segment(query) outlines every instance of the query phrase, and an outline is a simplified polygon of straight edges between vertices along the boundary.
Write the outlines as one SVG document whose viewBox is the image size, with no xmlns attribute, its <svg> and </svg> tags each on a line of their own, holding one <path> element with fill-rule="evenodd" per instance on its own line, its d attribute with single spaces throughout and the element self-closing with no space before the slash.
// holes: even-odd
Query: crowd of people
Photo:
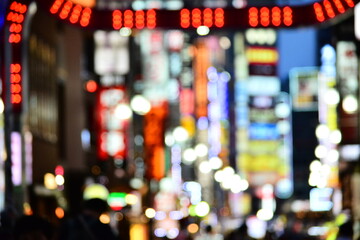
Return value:
<svg viewBox="0 0 360 240">
<path fill-rule="evenodd" d="M 24 215 L 16 217 L 14 211 L 8 210 L 2 212 L 0 218 L 0 240 L 79 240 L 83 239 L 94 240 L 129 240 L 130 238 L 124 238 L 114 232 L 110 225 L 102 223 L 99 219 L 100 215 L 108 210 L 108 206 L 106 202 L 100 199 L 89 199 L 84 202 L 82 210 L 79 214 L 66 218 L 56 227 L 43 217 L 32 215 Z M 191 234 L 186 231 L 186 224 L 182 226 L 182 230 L 175 240 L 259 240 L 259 238 L 254 238 L 249 234 L 249 230 L 245 221 L 240 226 L 226 233 L 222 233 L 218 231 L 211 224 L 206 224 L 195 234 Z M 306 240 L 327 239 L 307 235 L 303 230 L 301 221 L 291 221 L 280 231 L 268 231 L 260 240 Z M 353 221 L 347 221 L 339 227 L 336 236 L 333 240 L 354 240 Z"/>
</svg>

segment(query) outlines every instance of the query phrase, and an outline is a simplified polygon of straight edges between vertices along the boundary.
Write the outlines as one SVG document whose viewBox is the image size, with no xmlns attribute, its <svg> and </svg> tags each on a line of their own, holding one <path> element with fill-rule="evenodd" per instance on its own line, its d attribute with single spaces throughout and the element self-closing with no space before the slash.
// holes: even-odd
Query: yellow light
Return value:
<svg viewBox="0 0 360 240">
<path fill-rule="evenodd" d="M 138 197 L 136 195 L 132 194 L 127 194 L 125 198 L 126 203 L 130 205 L 133 205 L 137 203 L 138 201 Z"/>
<path fill-rule="evenodd" d="M 56 183 L 54 174 L 50 173 L 46 173 L 44 176 L 44 184 L 46 188 L 52 190 L 57 188 L 57 184 Z"/>
<path fill-rule="evenodd" d="M 106 187 L 100 184 L 89 184 L 85 189 L 83 195 L 83 197 L 85 200 L 95 198 L 99 198 L 105 200 L 107 200 L 109 193 L 109 192 Z"/>
<path fill-rule="evenodd" d="M 100 222 L 102 222 L 104 224 L 109 224 L 110 222 L 110 216 L 107 214 L 101 214 L 99 218 Z"/>
<path fill-rule="evenodd" d="M 25 202 L 23 205 L 24 213 L 26 215 L 32 215 L 33 213 L 33 212 L 29 203 Z"/>
<path fill-rule="evenodd" d="M 146 240 L 148 239 L 147 235 L 147 226 L 143 224 L 132 224 L 130 227 L 130 240 Z"/>
<path fill-rule="evenodd" d="M 156 212 L 153 208 L 149 208 L 147 209 L 146 209 L 145 213 L 146 217 L 150 218 L 154 218 L 156 213 Z"/>
</svg>

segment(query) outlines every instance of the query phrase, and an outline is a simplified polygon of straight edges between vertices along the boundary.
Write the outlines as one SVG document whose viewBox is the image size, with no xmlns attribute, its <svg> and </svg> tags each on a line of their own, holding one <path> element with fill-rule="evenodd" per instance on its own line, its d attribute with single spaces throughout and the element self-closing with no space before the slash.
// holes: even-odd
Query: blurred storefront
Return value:
<svg viewBox="0 0 360 240">
<path fill-rule="evenodd" d="M 149 236 L 176 238 L 180 230 L 180 220 L 188 219 L 188 232 L 195 233 L 202 224 L 212 224 L 225 232 L 235 227 L 248 216 L 248 224 L 266 224 L 285 211 L 306 212 L 309 218 L 320 212 L 327 216 L 349 209 L 358 221 L 358 168 L 359 148 L 358 125 L 358 45 L 354 33 L 353 1 L 325 1 L 294 7 L 282 5 L 267 7 L 241 5 L 240 0 L 227 11 L 227 1 L 218 1 L 216 6 L 209 6 L 210 0 L 199 3 L 153 1 L 121 4 L 117 1 L 84 2 L 80 1 L 24 1 L 8 1 L 7 10 L 2 10 L 4 19 L 1 56 L 4 110 L 0 116 L 4 118 L 4 124 L 0 124 L 0 151 L 4 152 L 0 166 L 0 210 L 11 205 L 27 213 L 36 212 L 54 219 L 64 217 L 59 212 L 74 214 L 79 210 L 84 191 L 92 186 L 102 185 L 108 192 L 100 196 L 110 202 L 112 223 L 127 227 L 124 220 L 129 221 L 129 233 L 149 232 Z M 301 13 L 311 13 L 308 19 L 300 19 Z M 232 18 L 238 14 L 241 21 L 237 22 Z M 200 9 L 197 4 L 210 7 Z M 329 24 L 319 24 L 327 19 Z"/>
</svg>

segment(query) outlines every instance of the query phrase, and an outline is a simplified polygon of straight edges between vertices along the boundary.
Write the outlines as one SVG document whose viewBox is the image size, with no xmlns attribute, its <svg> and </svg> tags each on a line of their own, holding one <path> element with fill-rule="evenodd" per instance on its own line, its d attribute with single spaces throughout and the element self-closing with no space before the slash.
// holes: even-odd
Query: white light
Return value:
<svg viewBox="0 0 360 240">
<path fill-rule="evenodd" d="M 225 50 L 229 49 L 231 46 L 231 42 L 229 38 L 225 36 L 224 36 L 219 39 L 219 43 L 220 47 L 224 49 Z"/>
<path fill-rule="evenodd" d="M 59 186 L 60 186 L 64 185 L 65 181 L 64 177 L 61 175 L 56 175 L 55 180 L 56 184 Z"/>
<path fill-rule="evenodd" d="M 279 118 L 285 118 L 289 117 L 290 113 L 291 113 L 290 109 L 289 104 L 285 103 L 280 103 L 275 106 L 275 115 Z"/>
<path fill-rule="evenodd" d="M 335 130 L 331 132 L 329 138 L 330 142 L 334 144 L 338 144 L 340 143 L 342 139 L 342 135 L 340 131 L 339 130 Z"/>
<path fill-rule="evenodd" d="M 339 103 L 340 99 L 340 97 L 338 91 L 335 89 L 329 89 L 325 92 L 324 99 L 325 103 L 329 105 L 337 105 Z"/>
<path fill-rule="evenodd" d="M 4 104 L 4 103 L 2 99 L 0 99 L 0 113 L 1 115 L 4 111 L 4 107 L 5 109 Z"/>
<path fill-rule="evenodd" d="M 124 27 L 120 29 L 119 32 L 121 36 L 126 37 L 130 36 L 132 34 L 132 30 L 130 28 Z"/>
<path fill-rule="evenodd" d="M 183 155 L 183 160 L 186 162 L 190 163 L 194 162 L 197 158 L 195 150 L 191 148 L 187 148 L 189 149 L 184 150 Z"/>
<path fill-rule="evenodd" d="M 153 208 L 149 208 L 145 210 L 145 216 L 149 218 L 154 218 L 156 214 L 156 212 Z"/>
<path fill-rule="evenodd" d="M 219 170 L 215 172 L 214 177 L 217 182 L 222 182 L 224 178 L 225 174 L 225 172 L 221 170 Z"/>
<path fill-rule="evenodd" d="M 144 97 L 140 95 L 137 95 L 132 98 L 130 105 L 134 112 L 135 112 L 140 115 L 144 115 L 148 113 L 151 109 L 151 103 Z"/>
<path fill-rule="evenodd" d="M 210 173 L 212 169 L 211 168 L 210 163 L 207 161 L 202 161 L 199 165 L 199 171 L 205 174 Z"/>
<path fill-rule="evenodd" d="M 180 126 L 178 127 L 176 127 L 173 132 L 173 135 L 176 141 L 180 142 L 184 142 L 185 141 L 189 138 L 189 134 L 186 129 Z"/>
<path fill-rule="evenodd" d="M 257 212 L 256 216 L 261 220 L 267 221 L 272 219 L 274 215 L 273 211 L 272 211 L 269 209 L 261 209 Z"/>
<path fill-rule="evenodd" d="M 210 164 L 212 169 L 216 170 L 221 168 L 223 164 L 223 161 L 218 157 L 213 157 L 209 159 Z"/>
<path fill-rule="evenodd" d="M 155 215 L 155 219 L 158 220 L 164 220 L 166 218 L 167 214 L 163 211 L 157 211 Z"/>
<path fill-rule="evenodd" d="M 123 120 L 127 120 L 131 118 L 132 116 L 132 111 L 130 107 L 126 104 L 118 104 L 115 109 L 114 113 L 117 118 Z"/>
<path fill-rule="evenodd" d="M 355 96 L 351 95 L 349 95 L 344 98 L 342 103 L 342 107 L 346 113 L 355 113 L 358 109 L 358 101 Z"/>
<path fill-rule="evenodd" d="M 201 26 L 197 28 L 197 33 L 198 35 L 203 36 L 208 35 L 210 31 L 209 27 L 205 26 Z"/>
<path fill-rule="evenodd" d="M 327 149 L 326 147 L 322 145 L 318 145 L 315 149 L 315 156 L 320 159 L 325 158 L 327 154 Z"/>
<path fill-rule="evenodd" d="M 202 201 L 196 205 L 195 208 L 195 212 L 197 216 L 202 217 L 206 216 L 210 211 L 210 208 L 208 203 L 204 201 Z"/>
<path fill-rule="evenodd" d="M 235 172 L 233 168 L 229 166 L 225 167 L 223 170 L 226 174 L 226 175 L 230 176 L 234 174 Z"/>
<path fill-rule="evenodd" d="M 291 125 L 290 125 L 289 121 L 285 120 L 282 120 L 277 123 L 277 128 L 279 132 L 279 133 L 284 135 L 289 133 L 291 129 Z"/>
<path fill-rule="evenodd" d="M 312 161 L 309 167 L 310 171 L 312 172 L 316 172 L 320 171 L 322 164 L 319 160 L 315 160 L 313 161 Z"/>
<path fill-rule="evenodd" d="M 207 156 L 208 152 L 208 147 L 204 144 L 201 143 L 197 145 L 196 144 L 195 149 L 196 155 L 200 157 L 203 157 Z"/>
<path fill-rule="evenodd" d="M 320 139 L 324 139 L 328 137 L 330 131 L 328 127 L 324 124 L 321 124 L 317 126 L 315 133 L 317 138 Z"/>
<path fill-rule="evenodd" d="M 337 163 L 339 160 L 340 154 L 338 150 L 336 149 L 331 149 L 328 153 L 327 160 L 332 163 Z"/>
<path fill-rule="evenodd" d="M 171 145 L 172 147 L 175 143 L 175 139 L 173 135 L 171 134 L 173 133 L 167 133 L 165 137 L 165 144 L 170 147 Z"/>
<path fill-rule="evenodd" d="M 173 229 L 169 229 L 166 236 L 167 236 L 168 239 L 175 239 L 179 234 L 179 229 L 175 228 L 171 228 Z"/>
</svg>

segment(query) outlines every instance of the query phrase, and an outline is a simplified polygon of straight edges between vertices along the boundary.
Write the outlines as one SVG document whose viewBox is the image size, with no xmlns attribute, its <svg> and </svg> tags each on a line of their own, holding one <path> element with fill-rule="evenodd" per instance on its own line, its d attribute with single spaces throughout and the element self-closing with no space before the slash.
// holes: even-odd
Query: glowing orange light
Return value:
<svg viewBox="0 0 360 240">
<path fill-rule="evenodd" d="M 57 207 L 55 210 L 55 215 L 58 216 L 56 217 L 60 219 L 64 218 L 65 214 L 65 212 L 61 207 Z"/>
<path fill-rule="evenodd" d="M 319 22 L 323 22 L 325 19 L 324 13 L 320 4 L 318 3 L 314 3 L 313 7 L 315 12 L 316 17 Z"/>
<path fill-rule="evenodd" d="M 350 7 L 354 7 L 355 6 L 353 0 L 345 0 L 348 6 Z"/>
<path fill-rule="evenodd" d="M 22 88 L 21 89 L 21 85 L 19 84 L 11 84 L 11 90 L 10 88 L 11 93 L 20 93 Z"/>
<path fill-rule="evenodd" d="M 130 10 L 126 10 L 124 13 L 124 26 L 128 28 L 133 28 L 133 15 L 134 15 L 132 11 Z"/>
<path fill-rule="evenodd" d="M 69 1 L 67 1 L 64 5 L 59 15 L 60 18 L 62 19 L 66 19 L 68 16 L 72 7 L 73 3 Z"/>
<path fill-rule="evenodd" d="M 85 27 L 89 25 L 91 17 L 92 10 L 89 8 L 84 8 L 82 12 L 81 20 L 80 21 L 80 25 L 83 27 Z"/>
<path fill-rule="evenodd" d="M 293 17 L 292 12 L 293 12 L 291 8 L 287 6 L 283 8 L 283 14 L 284 20 L 283 20 L 285 25 L 287 26 L 291 26 L 293 23 Z"/>
<path fill-rule="evenodd" d="M 262 7 L 260 10 L 260 22 L 263 27 L 265 27 L 269 26 L 270 22 L 270 12 L 269 8 L 265 7 Z"/>
<path fill-rule="evenodd" d="M 203 25 L 209 27 L 211 27 L 213 24 L 213 13 L 211 9 L 209 8 L 207 8 L 203 11 L 204 21 Z"/>
<path fill-rule="evenodd" d="M 146 20 L 147 24 L 147 28 L 152 29 L 156 27 L 156 11 L 153 9 L 151 9 L 147 11 L 147 18 Z"/>
<path fill-rule="evenodd" d="M 215 9 L 215 26 L 220 28 L 221 27 L 225 26 L 224 25 L 224 10 L 220 8 L 216 8 L 218 9 Z"/>
<path fill-rule="evenodd" d="M 187 9 L 182 9 L 180 12 L 180 26 L 183 28 L 189 28 L 190 26 L 190 11 Z"/>
<path fill-rule="evenodd" d="M 97 92 L 96 91 L 98 87 L 97 83 L 93 80 L 89 80 L 86 84 L 86 90 L 91 93 Z"/>
<path fill-rule="evenodd" d="M 334 18 L 336 16 L 331 4 L 329 1 L 330 0 L 324 0 L 323 3 L 323 4 L 325 8 L 325 10 L 327 14 L 330 18 Z"/>
<path fill-rule="evenodd" d="M 281 9 L 278 7 L 273 7 L 271 11 L 272 12 L 271 16 L 272 14 L 272 24 L 275 26 L 279 26 L 281 23 Z"/>
<path fill-rule="evenodd" d="M 54 1 L 54 2 L 52 6 L 51 5 L 50 11 L 52 14 L 56 14 L 59 10 L 64 1 L 65 0 L 58 0 Z"/>
<path fill-rule="evenodd" d="M 21 80 L 21 75 L 17 73 L 14 74 L 13 72 L 10 77 L 10 82 L 13 83 L 19 83 Z"/>
<path fill-rule="evenodd" d="M 83 8 L 79 5 L 76 5 L 72 10 L 72 12 L 70 18 L 70 22 L 74 24 L 79 21 L 80 16 L 82 9 Z"/>
<path fill-rule="evenodd" d="M 139 10 L 135 12 L 135 25 L 137 29 L 143 29 L 145 26 L 145 14 L 143 10 Z"/>
<path fill-rule="evenodd" d="M 117 30 L 121 28 L 122 26 L 122 12 L 119 10 L 114 10 L 113 13 L 113 28 Z"/>
<path fill-rule="evenodd" d="M 335 5 L 335 6 L 340 13 L 344 13 L 345 11 L 345 9 L 343 5 L 340 0 L 333 0 L 333 1 Z"/>
<path fill-rule="evenodd" d="M 16 104 L 17 104 L 21 103 L 22 99 L 21 95 L 19 94 L 12 94 L 11 99 L 11 103 Z"/>
<path fill-rule="evenodd" d="M 196 28 L 197 28 L 201 26 L 201 10 L 197 8 L 196 8 L 192 10 L 192 26 Z"/>
<path fill-rule="evenodd" d="M 19 64 L 11 64 L 10 67 L 10 72 L 13 73 L 19 73 L 21 70 L 21 65 Z"/>
<path fill-rule="evenodd" d="M 251 7 L 249 10 L 249 25 L 253 27 L 255 27 L 259 24 L 258 19 L 258 9 L 255 7 Z"/>
</svg>

